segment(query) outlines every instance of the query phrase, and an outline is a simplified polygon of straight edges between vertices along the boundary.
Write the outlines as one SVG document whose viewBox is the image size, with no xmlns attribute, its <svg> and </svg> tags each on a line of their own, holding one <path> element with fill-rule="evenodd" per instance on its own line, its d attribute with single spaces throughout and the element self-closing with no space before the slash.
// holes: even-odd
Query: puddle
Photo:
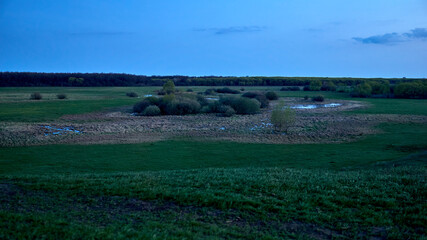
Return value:
<svg viewBox="0 0 427 240">
<path fill-rule="evenodd" d="M 75 133 L 79 134 L 82 133 L 81 131 L 77 130 L 76 129 L 72 127 L 68 127 L 58 128 L 47 125 L 41 127 L 45 129 L 45 136 L 52 135 L 62 135 L 68 133 Z"/>
<path fill-rule="evenodd" d="M 222 130 L 225 130 L 227 128 L 224 127 L 222 127 L 218 129 Z"/>
<path fill-rule="evenodd" d="M 329 104 L 318 104 L 300 105 L 295 105 L 290 107 L 290 108 L 295 109 L 309 109 L 326 108 L 332 108 L 341 106 L 343 104 L 337 103 L 331 103 Z"/>
<path fill-rule="evenodd" d="M 218 98 L 211 97 L 207 97 L 204 99 L 209 100 L 217 101 L 220 99 Z"/>
<path fill-rule="evenodd" d="M 272 123 L 268 122 L 261 122 L 261 124 L 257 125 L 256 125 L 249 129 L 252 131 L 260 130 L 272 127 L 273 125 Z"/>
<path fill-rule="evenodd" d="M 144 95 L 144 97 L 152 97 L 154 95 L 150 94 L 146 94 L 148 95 Z"/>
</svg>

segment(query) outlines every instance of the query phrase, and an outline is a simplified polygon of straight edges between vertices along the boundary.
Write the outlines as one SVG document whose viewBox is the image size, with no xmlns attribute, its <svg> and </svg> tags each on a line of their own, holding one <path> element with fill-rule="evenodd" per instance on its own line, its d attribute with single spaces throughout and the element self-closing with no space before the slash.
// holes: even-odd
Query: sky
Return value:
<svg viewBox="0 0 427 240">
<path fill-rule="evenodd" d="M 61 72 L 108 72 L 146 75 L 233 76 L 305 76 L 334 77 L 427 77 L 427 0 L 218 0 L 98 0 L 0 0 L 0 71 Z"/>
</svg>

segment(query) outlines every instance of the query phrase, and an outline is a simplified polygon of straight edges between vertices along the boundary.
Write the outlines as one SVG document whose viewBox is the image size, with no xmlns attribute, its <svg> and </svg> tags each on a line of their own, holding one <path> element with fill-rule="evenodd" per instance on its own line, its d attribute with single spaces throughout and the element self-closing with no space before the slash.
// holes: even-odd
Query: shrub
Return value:
<svg viewBox="0 0 427 240">
<path fill-rule="evenodd" d="M 32 93 L 30 97 L 31 100 L 41 100 L 42 99 L 42 95 L 38 92 L 34 92 L 36 93 Z"/>
<path fill-rule="evenodd" d="M 309 89 L 312 91 L 317 91 L 321 90 L 322 84 L 323 83 L 319 80 L 314 80 L 310 82 Z"/>
<path fill-rule="evenodd" d="M 260 103 L 256 100 L 243 97 L 239 97 L 231 100 L 231 102 L 230 106 L 235 110 L 237 114 L 254 114 L 259 112 L 260 110 Z"/>
<path fill-rule="evenodd" d="M 245 91 L 245 88 L 240 88 L 240 91 L 243 91 L 241 92 Z"/>
<path fill-rule="evenodd" d="M 230 106 L 224 105 L 220 105 L 222 106 L 219 106 L 218 112 L 218 116 L 226 117 L 230 117 L 234 115 L 237 112 Z"/>
<path fill-rule="evenodd" d="M 282 91 L 300 91 L 300 87 L 296 86 L 292 86 L 290 87 L 283 87 L 279 90 Z"/>
<path fill-rule="evenodd" d="M 149 105 L 151 106 L 146 107 L 144 111 L 143 111 L 141 115 L 146 116 L 157 116 L 161 114 L 161 111 L 159 107 L 154 105 Z"/>
<path fill-rule="evenodd" d="M 278 95 L 274 92 L 269 91 L 271 92 L 266 92 L 265 95 L 268 100 L 276 100 L 278 99 Z"/>
<path fill-rule="evenodd" d="M 303 91 L 310 91 L 310 86 L 306 85 L 308 86 L 304 86 L 303 88 Z"/>
<path fill-rule="evenodd" d="M 278 131 L 282 131 L 286 133 L 287 133 L 289 129 L 295 122 L 295 111 L 289 107 L 284 107 L 284 103 L 280 103 L 273 111 L 271 117 L 271 122 L 274 126 L 277 132 Z"/>
<path fill-rule="evenodd" d="M 388 95 L 390 92 L 390 86 L 388 82 L 384 83 L 376 82 L 373 81 L 368 83 L 370 86 L 372 90 L 371 93 L 373 95 Z"/>
<path fill-rule="evenodd" d="M 205 97 L 198 95 L 197 94 L 196 99 L 202 107 L 208 105 L 209 103 L 208 101 Z"/>
<path fill-rule="evenodd" d="M 260 104 L 261 109 L 262 108 L 264 108 L 268 107 L 269 103 L 269 101 L 265 95 L 259 92 L 248 92 L 244 94 L 243 93 L 242 97 L 249 98 L 253 98 L 257 100 Z"/>
<path fill-rule="evenodd" d="M 199 112 L 201 107 L 201 106 L 196 100 L 185 98 L 180 98 L 174 100 L 168 104 L 167 105 L 165 113 L 171 115 L 180 115 L 195 114 Z"/>
<path fill-rule="evenodd" d="M 214 90 L 218 93 L 233 94 L 239 94 L 240 92 L 241 91 L 231 89 L 226 87 L 224 88 Z"/>
<path fill-rule="evenodd" d="M 304 96 L 304 100 L 308 100 L 309 98 L 309 96 Z"/>
<path fill-rule="evenodd" d="M 194 90 L 190 89 L 185 90 L 188 92 L 194 92 L 192 91 Z"/>
<path fill-rule="evenodd" d="M 324 100 L 324 96 L 320 95 L 316 96 L 314 96 L 312 97 L 312 101 L 321 102 L 325 101 Z"/>
<path fill-rule="evenodd" d="M 360 97 L 362 98 L 371 96 L 372 90 L 371 86 L 367 83 L 363 83 L 356 86 L 353 90 L 351 94 L 352 97 Z"/>
<path fill-rule="evenodd" d="M 401 83 L 396 86 L 394 90 L 394 93 L 396 97 L 401 98 L 427 98 L 427 83 L 422 83 L 424 82 L 416 81 L 418 82 L 405 83 Z"/>
<path fill-rule="evenodd" d="M 173 81 L 170 80 L 168 81 L 164 84 L 162 89 L 165 94 L 171 94 L 175 93 L 175 85 Z"/>
<path fill-rule="evenodd" d="M 57 98 L 60 99 L 66 99 L 67 97 L 67 95 L 65 94 L 57 94 Z"/>
<path fill-rule="evenodd" d="M 125 94 L 127 95 L 125 96 L 132 97 L 138 97 L 138 94 L 134 92 L 129 92 Z"/>
<path fill-rule="evenodd" d="M 146 99 L 143 100 L 143 101 L 136 103 L 133 107 L 133 112 L 140 113 L 141 113 L 149 106 L 154 104 L 150 101 Z"/>
<path fill-rule="evenodd" d="M 320 90 L 325 91 L 336 91 L 336 86 L 333 82 L 329 80 L 330 81 L 325 81 L 323 82 Z"/>
<path fill-rule="evenodd" d="M 209 88 L 211 89 L 206 89 L 204 93 L 206 94 L 204 95 L 212 95 L 216 94 L 216 93 L 215 89 Z"/>
</svg>

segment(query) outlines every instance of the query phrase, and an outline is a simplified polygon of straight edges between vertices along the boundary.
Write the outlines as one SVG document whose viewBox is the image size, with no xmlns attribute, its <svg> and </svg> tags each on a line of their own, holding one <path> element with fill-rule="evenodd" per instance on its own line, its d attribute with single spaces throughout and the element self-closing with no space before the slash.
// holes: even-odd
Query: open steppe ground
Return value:
<svg viewBox="0 0 427 240">
<path fill-rule="evenodd" d="M 141 96 L 152 94 L 158 87 L 134 87 L 97 88 L 0 88 L 0 238 L 109 238 L 248 239 L 281 239 L 285 238 L 342 239 L 417 239 L 426 237 L 427 215 L 427 185 L 426 181 L 427 151 L 427 104 L 425 100 L 383 99 L 350 99 L 346 93 L 319 92 L 279 92 L 280 87 L 245 87 L 245 91 L 260 90 L 275 90 L 288 105 L 312 103 L 302 100 L 304 96 L 324 95 L 327 103 L 342 103 L 340 107 L 296 111 L 296 123 L 286 135 L 274 132 L 268 123 L 272 108 L 277 100 L 259 114 L 222 118 L 212 114 L 181 116 L 144 117 L 131 115 L 131 106 L 142 99 L 126 97 L 125 92 L 135 91 Z M 81 132 L 60 135 L 48 127 L 59 128 L 68 127 Z M 44 96 L 41 101 L 28 100 L 32 92 L 39 92 Z M 66 93 L 69 99 L 56 100 L 57 93 Z M 208 87 L 184 87 L 196 91 L 202 91 Z"/>
</svg>

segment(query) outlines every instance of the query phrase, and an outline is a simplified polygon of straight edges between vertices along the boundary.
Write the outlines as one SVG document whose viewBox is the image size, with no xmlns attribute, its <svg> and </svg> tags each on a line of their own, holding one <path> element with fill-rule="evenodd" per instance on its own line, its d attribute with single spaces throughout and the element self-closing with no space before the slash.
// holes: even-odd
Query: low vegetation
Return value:
<svg viewBox="0 0 427 240">
<path fill-rule="evenodd" d="M 134 98 L 138 97 L 138 94 L 134 92 L 128 92 L 127 91 L 126 96 Z"/>
<path fill-rule="evenodd" d="M 65 94 L 57 94 L 57 98 L 60 99 L 66 99 L 67 97 L 67 95 Z"/>
<path fill-rule="evenodd" d="M 41 100 L 42 99 L 42 95 L 38 92 L 34 92 L 36 93 L 32 93 L 30 96 L 30 99 L 33 100 Z"/>
</svg>

